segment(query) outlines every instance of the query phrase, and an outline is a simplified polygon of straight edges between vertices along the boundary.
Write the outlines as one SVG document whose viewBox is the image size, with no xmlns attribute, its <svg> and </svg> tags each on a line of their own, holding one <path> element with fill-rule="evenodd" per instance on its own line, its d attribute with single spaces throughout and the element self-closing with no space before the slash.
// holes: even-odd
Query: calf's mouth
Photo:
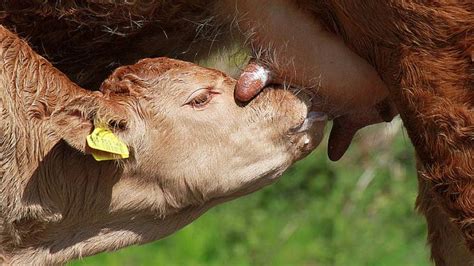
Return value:
<svg viewBox="0 0 474 266">
<path fill-rule="evenodd" d="M 314 127 L 316 123 L 321 122 L 325 122 L 328 120 L 328 116 L 325 112 L 318 111 L 318 106 L 317 102 L 319 99 L 310 91 L 297 88 L 293 87 L 287 88 L 283 88 L 279 86 L 270 85 L 265 87 L 256 95 L 252 101 L 259 101 L 262 95 L 266 94 L 270 90 L 286 90 L 290 92 L 296 96 L 299 101 L 303 103 L 306 107 L 305 114 L 301 115 L 299 120 L 290 128 L 288 133 L 293 135 L 308 132 Z M 297 108 L 295 108 L 294 112 L 298 112 Z M 273 101 L 279 101 L 277 98 Z"/>
<path fill-rule="evenodd" d="M 304 90 L 292 87 L 288 88 L 283 88 L 280 86 L 266 86 L 250 102 L 254 102 L 258 106 L 265 104 L 272 104 L 277 109 L 283 109 L 278 111 L 283 115 L 282 120 L 275 120 L 276 123 L 286 123 L 283 134 L 288 141 L 297 161 L 307 155 L 318 146 L 322 139 L 324 132 L 324 128 L 328 119 L 326 114 L 317 110 L 317 99 L 313 95 Z M 316 99 L 316 104 L 312 101 Z"/>
<path fill-rule="evenodd" d="M 296 134 L 302 133 L 310 131 L 314 127 L 317 122 L 323 122 L 327 121 L 328 117 L 324 112 L 317 111 L 317 106 L 314 102 L 315 98 L 315 95 L 307 90 L 300 89 L 294 88 L 290 88 L 290 91 L 296 95 L 300 99 L 304 102 L 308 109 L 305 119 L 297 126 L 292 128 L 289 133 Z"/>
<path fill-rule="evenodd" d="M 314 111 L 310 111 L 300 125 L 291 129 L 290 130 L 290 134 L 295 134 L 304 133 L 310 131 L 313 126 L 318 122 L 324 122 L 327 120 L 327 116 L 325 113 Z"/>
</svg>

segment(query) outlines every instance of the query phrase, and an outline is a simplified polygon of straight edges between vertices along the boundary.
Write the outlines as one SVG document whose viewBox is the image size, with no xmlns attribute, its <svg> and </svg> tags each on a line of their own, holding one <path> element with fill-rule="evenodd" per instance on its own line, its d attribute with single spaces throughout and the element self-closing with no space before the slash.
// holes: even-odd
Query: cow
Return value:
<svg viewBox="0 0 474 266">
<path fill-rule="evenodd" d="M 267 1 L 273 8 L 256 8 L 250 1 L 235 1 L 238 10 L 248 10 L 235 20 L 239 27 L 251 37 L 252 46 L 263 47 L 272 46 L 272 50 L 266 52 L 260 63 L 253 62 L 244 71 L 236 89 L 236 98 L 244 100 L 251 98 L 266 84 L 281 80 L 293 80 L 299 85 L 311 84 L 308 71 L 327 65 L 316 60 L 308 61 L 308 36 L 320 34 L 318 26 L 312 31 L 308 29 L 302 33 L 296 29 L 290 30 L 295 25 L 317 24 L 315 17 L 330 32 L 340 35 L 353 50 L 368 61 L 375 68 L 390 91 L 388 101 L 383 99 L 377 113 L 370 107 L 361 113 L 343 114 L 335 120 L 329 140 L 329 157 L 337 161 L 347 148 L 354 134 L 359 128 L 377 121 L 390 120 L 398 111 L 416 151 L 418 166 L 419 193 L 417 201 L 418 210 L 425 215 L 428 225 L 428 237 L 431 244 L 432 257 L 437 265 L 474 265 L 474 48 L 474 6 L 472 1 L 369 1 L 362 3 L 346 0 L 296 2 L 292 1 Z M 251 78 L 256 69 L 269 75 L 264 81 Z M 279 40 L 291 40 L 293 45 L 281 41 L 275 45 L 273 35 L 277 35 Z M 298 22 L 285 25 L 289 17 L 295 18 Z M 286 65 L 289 60 L 295 65 L 292 69 Z M 279 21 L 283 23 L 265 23 L 265 21 Z M 301 52 L 301 46 L 307 47 Z"/>
<path fill-rule="evenodd" d="M 0 263 L 13 265 L 32 264 L 56 264 L 105 251 L 159 239 L 171 234 L 194 220 L 213 206 L 250 193 L 272 183 L 294 162 L 308 155 L 321 141 L 327 117 L 324 113 L 312 111 L 311 96 L 278 87 L 268 88 L 251 103 L 243 106 L 235 102 L 233 95 L 235 80 L 216 70 L 204 68 L 191 63 L 167 58 L 144 59 L 133 65 L 119 67 L 103 83 L 98 91 L 85 90 L 71 81 L 45 59 L 34 52 L 27 43 L 0 25 Z"/>
</svg>

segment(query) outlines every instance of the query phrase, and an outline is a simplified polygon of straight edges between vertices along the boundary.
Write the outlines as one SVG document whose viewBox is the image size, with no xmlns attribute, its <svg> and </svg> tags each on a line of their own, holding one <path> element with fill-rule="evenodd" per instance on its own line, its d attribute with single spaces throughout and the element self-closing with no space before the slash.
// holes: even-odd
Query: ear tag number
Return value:
<svg viewBox="0 0 474 266">
<path fill-rule="evenodd" d="M 97 127 L 91 134 L 86 137 L 87 143 L 89 147 L 93 149 L 92 155 L 96 161 L 114 160 L 121 159 L 125 159 L 129 157 L 129 152 L 128 148 L 125 143 L 116 136 L 108 128 Z"/>
</svg>

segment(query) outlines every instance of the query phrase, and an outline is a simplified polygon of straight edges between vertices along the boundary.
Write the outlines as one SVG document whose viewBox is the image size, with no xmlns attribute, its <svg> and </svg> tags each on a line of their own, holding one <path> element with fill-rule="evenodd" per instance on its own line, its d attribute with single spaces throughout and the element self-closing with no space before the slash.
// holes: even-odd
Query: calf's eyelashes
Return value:
<svg viewBox="0 0 474 266">
<path fill-rule="evenodd" d="M 196 110 L 204 110 L 212 100 L 215 95 L 219 94 L 220 93 L 211 89 L 213 88 L 200 88 L 191 93 L 191 94 L 186 101 L 184 105 L 188 105 L 195 109 Z"/>
</svg>

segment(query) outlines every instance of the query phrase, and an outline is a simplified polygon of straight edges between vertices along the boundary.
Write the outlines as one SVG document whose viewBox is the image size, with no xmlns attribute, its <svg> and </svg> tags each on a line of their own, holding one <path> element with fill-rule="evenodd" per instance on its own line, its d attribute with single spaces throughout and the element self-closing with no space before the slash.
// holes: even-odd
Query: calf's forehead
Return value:
<svg viewBox="0 0 474 266">
<path fill-rule="evenodd" d="M 205 82 L 210 83 L 222 82 L 224 80 L 233 80 L 222 72 L 214 69 L 205 68 L 197 65 L 192 65 L 190 66 L 186 66 L 178 68 L 171 69 L 166 73 L 166 77 L 173 79 L 182 84 L 190 84 L 190 85 L 194 84 L 205 83 Z"/>
<path fill-rule="evenodd" d="M 236 81 L 223 73 L 213 69 L 209 69 L 197 66 L 191 66 L 189 67 L 179 68 L 170 70 L 160 79 L 162 84 L 161 89 L 167 91 L 168 93 L 174 91 L 174 94 L 186 94 L 202 88 L 216 89 L 218 88 L 222 89 L 233 88 Z"/>
</svg>

